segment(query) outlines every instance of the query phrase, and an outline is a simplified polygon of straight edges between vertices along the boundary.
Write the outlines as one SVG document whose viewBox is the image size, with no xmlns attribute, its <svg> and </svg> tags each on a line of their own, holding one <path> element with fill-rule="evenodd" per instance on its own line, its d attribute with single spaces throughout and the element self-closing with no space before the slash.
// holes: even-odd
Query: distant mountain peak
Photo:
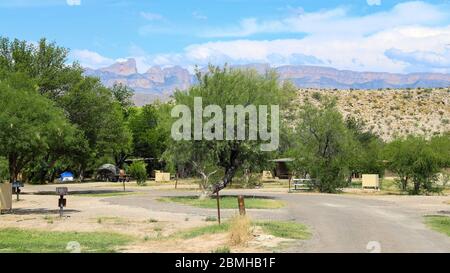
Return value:
<svg viewBox="0 0 450 273">
<path fill-rule="evenodd" d="M 162 72 L 162 68 L 160 66 L 154 65 L 156 66 L 152 66 L 144 73 L 147 74 L 158 73 Z"/>
<path fill-rule="evenodd" d="M 99 69 L 99 71 L 112 73 L 123 76 L 127 76 L 138 73 L 135 59 L 131 58 L 130 58 L 125 61 L 121 62 L 117 62 L 107 67 Z"/>
<path fill-rule="evenodd" d="M 234 65 L 230 67 L 237 69 L 254 69 L 261 73 L 263 73 L 269 69 L 274 69 L 279 75 L 280 80 L 286 80 L 290 81 L 299 88 L 344 89 L 368 89 L 391 88 L 414 88 L 421 87 L 425 88 L 438 87 L 450 87 L 450 74 L 430 73 L 420 73 L 402 74 L 379 72 L 361 72 L 346 70 L 340 70 L 330 67 L 313 66 L 303 65 L 286 65 L 273 68 L 269 64 L 261 63 L 252 63 L 254 64 Z M 111 86 L 116 82 L 122 83 L 134 89 L 136 92 L 141 94 L 140 99 L 144 100 L 144 94 L 149 97 L 156 97 L 167 96 L 177 89 L 184 90 L 190 87 L 196 80 L 195 75 L 190 74 L 188 70 L 180 66 L 165 67 L 155 66 L 150 67 L 145 73 L 138 73 L 135 60 L 130 58 L 125 61 L 116 63 L 110 66 L 96 70 L 92 69 L 86 69 L 84 74 L 99 77 L 106 86 Z M 203 73 L 207 73 L 208 69 L 204 67 L 199 70 Z"/>
</svg>

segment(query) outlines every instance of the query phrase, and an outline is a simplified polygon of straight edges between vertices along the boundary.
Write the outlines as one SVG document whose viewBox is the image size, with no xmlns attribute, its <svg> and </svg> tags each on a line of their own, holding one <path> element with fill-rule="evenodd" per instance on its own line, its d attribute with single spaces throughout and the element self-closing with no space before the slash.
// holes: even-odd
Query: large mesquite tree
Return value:
<svg viewBox="0 0 450 273">
<path fill-rule="evenodd" d="M 198 71 L 197 76 L 198 83 L 185 91 L 177 91 L 174 95 L 176 105 L 184 105 L 188 107 L 192 115 L 196 110 L 194 106 L 195 99 L 201 98 L 203 107 L 210 105 L 216 105 L 223 113 L 223 117 L 228 106 L 254 107 L 259 110 L 261 106 L 268 106 L 268 112 L 266 116 L 259 115 L 258 120 L 265 119 L 270 123 L 274 117 L 271 111 L 271 105 L 279 105 L 280 110 L 284 107 L 293 95 L 295 89 L 288 83 L 281 84 L 275 73 L 271 72 L 260 74 L 253 70 L 231 69 L 226 66 L 222 68 L 210 66 L 208 72 L 203 74 Z M 214 172 L 214 166 L 222 170 L 223 175 L 220 181 L 216 181 L 211 189 L 213 193 L 222 189 L 231 182 L 237 171 L 244 163 L 251 161 L 252 166 L 261 166 L 266 164 L 270 151 L 262 151 L 261 146 L 267 143 L 267 139 L 262 141 L 260 133 L 256 140 L 250 140 L 249 135 L 251 130 L 255 130 L 249 122 L 250 117 L 248 115 L 239 121 L 235 121 L 230 127 L 236 132 L 239 126 L 245 126 L 245 138 L 239 138 L 236 134 L 228 140 L 225 135 L 227 130 L 219 130 L 215 125 L 207 129 L 218 138 L 210 139 L 196 138 L 193 132 L 189 132 L 189 138 L 171 142 L 168 152 L 179 158 L 183 158 L 187 162 L 194 164 L 196 169 L 203 170 L 209 169 L 208 173 Z M 215 114 L 209 113 L 201 117 L 203 124 L 207 123 Z M 191 129 L 195 128 L 195 116 L 193 116 Z M 272 132 L 268 124 L 268 131 Z"/>
<path fill-rule="evenodd" d="M 356 158 L 359 146 L 353 135 L 348 129 L 345 124 L 342 116 L 336 108 L 335 101 L 329 98 L 324 98 L 319 106 L 315 106 L 309 103 L 307 103 L 301 107 L 299 118 L 299 123 L 296 128 L 295 137 L 296 144 L 293 149 L 293 153 L 298 163 L 296 164 L 302 166 L 303 170 L 316 180 L 315 186 L 322 192 L 334 192 L 346 185 L 346 180 L 351 172 L 351 164 Z"/>
<path fill-rule="evenodd" d="M 10 182 L 16 181 L 18 174 L 27 164 L 52 151 L 52 155 L 56 155 L 61 144 L 74 148 L 73 144 L 77 138 L 78 130 L 70 124 L 61 109 L 55 106 L 54 102 L 40 95 L 35 91 L 16 89 L 5 83 L 0 83 L 0 154 L 7 158 L 9 167 Z"/>
<path fill-rule="evenodd" d="M 123 86 L 118 85 L 110 89 L 103 86 L 99 79 L 84 76 L 82 68 L 76 63 L 68 64 L 67 60 L 68 50 L 42 39 L 36 44 L 23 41 L 0 38 L 0 81 L 17 91 L 29 92 L 37 102 L 41 102 L 44 97 L 53 102 L 53 106 L 49 110 L 57 108 L 75 129 L 75 133 L 67 133 L 71 138 L 60 139 L 47 149 L 43 149 L 44 153 L 34 157 L 27 168 L 27 172 L 32 180 L 44 182 L 47 178 L 51 180 L 55 173 L 67 168 L 76 171 L 81 175 L 86 169 L 95 169 L 100 164 L 115 160 L 118 165 L 122 164 L 127 154 L 131 153 L 132 148 L 131 133 L 124 119 L 128 114 L 131 104 L 132 90 Z M 26 105 L 28 108 L 33 109 L 34 105 Z M 24 102 L 31 102 L 27 98 Z M 19 97 L 23 95 L 18 93 Z"/>
</svg>

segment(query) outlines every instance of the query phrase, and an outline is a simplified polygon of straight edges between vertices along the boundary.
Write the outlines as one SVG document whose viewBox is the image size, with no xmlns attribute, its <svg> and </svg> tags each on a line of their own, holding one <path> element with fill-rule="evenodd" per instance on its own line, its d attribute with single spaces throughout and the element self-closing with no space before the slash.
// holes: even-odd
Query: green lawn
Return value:
<svg viewBox="0 0 450 273">
<path fill-rule="evenodd" d="M 311 234 L 305 225 L 301 224 L 291 221 L 261 221 L 254 224 L 255 225 L 262 227 L 265 232 L 274 236 L 282 238 L 290 239 L 294 239 L 305 240 L 310 238 Z"/>
<path fill-rule="evenodd" d="M 434 230 L 445 234 L 450 237 L 450 217 L 446 216 L 436 215 L 427 215 L 429 216 L 425 216 L 425 222 L 427 226 Z"/>
<path fill-rule="evenodd" d="M 219 225 L 220 224 L 215 224 L 201 227 L 195 228 L 185 231 L 178 233 L 174 236 L 179 237 L 185 239 L 195 238 L 196 237 L 208 234 L 212 234 L 223 233 L 228 231 L 230 226 L 228 222 L 226 222 Z"/>
<path fill-rule="evenodd" d="M 259 221 L 255 222 L 252 222 L 252 226 L 261 226 L 265 233 L 281 238 L 292 239 L 305 240 L 310 238 L 311 234 L 305 225 L 301 224 L 291 221 Z M 176 234 L 175 236 L 185 239 L 189 239 L 208 234 L 224 233 L 229 231 L 230 226 L 229 222 L 225 222 L 220 225 L 216 224 L 202 227 L 195 228 Z"/>
<path fill-rule="evenodd" d="M 181 196 L 179 197 L 167 197 L 158 199 L 159 201 L 168 202 L 174 202 L 197 207 L 204 208 L 217 208 L 217 203 L 216 199 L 212 198 L 199 199 L 198 197 L 194 196 Z M 245 207 L 248 209 L 275 209 L 283 207 L 286 204 L 280 200 L 254 197 L 246 197 L 245 200 Z M 238 209 L 238 204 L 237 197 L 233 196 L 224 196 L 220 198 L 220 207 L 223 209 Z"/>
<path fill-rule="evenodd" d="M 56 232 L 20 229 L 14 228 L 9 228 L 5 229 L 0 229 L 0 253 L 52 253 L 69 252 L 71 251 L 66 249 L 69 242 L 78 242 L 81 247 L 81 252 L 114 252 L 116 248 L 126 244 L 132 240 L 132 238 L 127 236 L 114 233 L 90 232 Z"/>
</svg>

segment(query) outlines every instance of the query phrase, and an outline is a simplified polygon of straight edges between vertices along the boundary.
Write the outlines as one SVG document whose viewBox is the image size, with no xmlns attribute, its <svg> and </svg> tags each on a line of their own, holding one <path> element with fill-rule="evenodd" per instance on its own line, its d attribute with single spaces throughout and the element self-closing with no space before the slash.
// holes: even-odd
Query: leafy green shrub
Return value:
<svg viewBox="0 0 450 273">
<path fill-rule="evenodd" d="M 146 179 L 147 179 L 147 175 L 146 166 L 144 162 L 133 162 L 129 167 L 128 171 L 131 176 L 135 179 L 136 179 L 138 185 L 145 185 Z"/>
<path fill-rule="evenodd" d="M 441 169 L 449 166 L 450 160 L 447 153 L 441 151 L 447 151 L 450 146 L 450 138 L 447 134 L 443 136 L 435 136 L 429 141 L 421 137 L 412 136 L 402 139 L 397 139 L 389 143 L 385 148 L 384 155 L 388 162 L 388 168 L 396 173 L 399 178 L 401 191 L 407 191 L 411 194 L 430 193 L 440 192 L 443 188 L 436 184 L 437 179 L 437 175 Z M 412 181 L 412 187 L 408 186 Z"/>
<path fill-rule="evenodd" d="M 243 174 L 239 176 L 234 179 L 235 183 L 235 186 L 237 186 L 240 188 L 245 188 L 250 189 L 257 188 L 262 186 L 262 182 L 260 178 L 260 174 L 258 173 L 243 173 Z"/>
<path fill-rule="evenodd" d="M 318 101 L 320 101 L 322 97 L 320 93 L 316 92 L 315 91 L 312 95 L 312 99 L 313 98 Z"/>
</svg>

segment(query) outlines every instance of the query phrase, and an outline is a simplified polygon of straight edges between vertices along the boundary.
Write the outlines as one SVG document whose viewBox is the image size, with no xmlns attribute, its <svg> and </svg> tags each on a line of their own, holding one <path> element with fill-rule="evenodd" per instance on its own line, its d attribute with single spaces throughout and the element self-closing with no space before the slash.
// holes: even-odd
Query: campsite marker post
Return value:
<svg viewBox="0 0 450 273">
<path fill-rule="evenodd" d="M 219 226 L 221 223 L 220 208 L 220 200 L 219 191 L 217 191 L 216 193 L 217 199 L 216 197 L 217 201 L 217 206 L 218 220 Z"/>
<path fill-rule="evenodd" d="M 242 216 L 246 215 L 245 204 L 244 200 L 244 196 L 243 195 L 239 195 L 238 197 L 238 201 L 239 211 L 240 215 Z"/>
<path fill-rule="evenodd" d="M 20 193 L 21 192 L 20 187 L 23 187 L 23 184 L 22 183 L 18 181 L 14 181 L 12 184 L 12 188 L 13 188 L 16 194 L 16 200 L 19 201 L 19 197 Z"/>
<path fill-rule="evenodd" d="M 56 190 L 56 192 L 60 197 L 58 201 L 59 212 L 61 219 L 63 216 L 63 209 L 66 205 L 66 200 L 64 197 L 68 192 L 68 188 L 66 187 L 57 187 Z"/>
<path fill-rule="evenodd" d="M 123 185 L 123 189 L 124 193 L 126 191 L 125 186 L 126 178 L 125 171 L 122 169 L 120 169 L 119 172 L 119 181 L 122 180 Z"/>
</svg>

